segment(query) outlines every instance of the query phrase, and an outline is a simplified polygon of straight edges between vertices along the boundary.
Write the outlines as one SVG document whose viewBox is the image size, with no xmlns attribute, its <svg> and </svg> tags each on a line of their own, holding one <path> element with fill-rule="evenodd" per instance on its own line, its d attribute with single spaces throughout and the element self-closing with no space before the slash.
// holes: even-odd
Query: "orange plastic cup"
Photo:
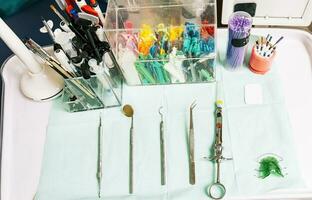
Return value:
<svg viewBox="0 0 312 200">
<path fill-rule="evenodd" d="M 253 72 L 259 74 L 264 74 L 270 70 L 271 66 L 275 56 L 276 52 L 274 51 L 270 57 L 267 57 L 259 54 L 256 49 L 256 45 L 255 45 L 252 50 L 252 52 L 249 63 L 249 69 Z"/>
</svg>

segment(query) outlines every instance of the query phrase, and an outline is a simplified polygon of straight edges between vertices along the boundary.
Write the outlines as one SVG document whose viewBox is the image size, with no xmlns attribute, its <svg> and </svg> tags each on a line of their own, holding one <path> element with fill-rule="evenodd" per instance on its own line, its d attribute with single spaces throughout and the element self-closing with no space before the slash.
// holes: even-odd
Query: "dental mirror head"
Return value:
<svg viewBox="0 0 312 200">
<path fill-rule="evenodd" d="M 128 117 L 133 117 L 134 113 L 134 111 L 131 105 L 127 104 L 125 106 L 124 104 L 122 111 L 123 109 L 123 114 Z"/>
<path fill-rule="evenodd" d="M 220 183 L 216 182 L 217 183 L 214 183 L 208 187 L 208 191 L 207 191 L 209 196 L 213 199 L 215 200 L 219 200 L 223 198 L 224 197 L 226 193 L 226 189 L 224 185 Z"/>
</svg>

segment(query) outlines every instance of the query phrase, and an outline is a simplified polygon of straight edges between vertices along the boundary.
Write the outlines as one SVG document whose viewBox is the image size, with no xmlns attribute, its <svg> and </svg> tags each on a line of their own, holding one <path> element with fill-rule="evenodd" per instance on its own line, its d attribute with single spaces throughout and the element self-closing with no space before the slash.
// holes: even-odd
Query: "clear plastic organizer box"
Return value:
<svg viewBox="0 0 312 200">
<path fill-rule="evenodd" d="M 106 37 L 110 44 L 126 81 L 128 85 L 149 85 L 183 83 L 194 83 L 211 82 L 215 81 L 216 38 L 216 5 L 215 1 L 207 0 L 201 0 L 201 3 L 189 0 L 140 0 L 122 1 L 110 0 L 108 6 L 106 16 L 106 21 L 104 25 Z"/>
</svg>

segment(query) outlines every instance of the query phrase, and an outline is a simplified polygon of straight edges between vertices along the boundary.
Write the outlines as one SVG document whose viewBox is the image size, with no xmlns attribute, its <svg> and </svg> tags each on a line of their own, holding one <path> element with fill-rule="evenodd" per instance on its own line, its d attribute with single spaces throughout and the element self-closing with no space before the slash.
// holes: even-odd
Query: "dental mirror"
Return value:
<svg viewBox="0 0 312 200">
<path fill-rule="evenodd" d="M 133 192 L 134 174 L 134 154 L 133 152 L 134 148 L 134 144 L 133 127 L 133 119 L 134 111 L 131 105 L 127 104 L 125 105 L 124 105 L 122 110 L 124 115 L 131 118 L 130 136 L 129 147 L 129 193 L 132 194 Z"/>
<path fill-rule="evenodd" d="M 133 117 L 134 113 L 134 111 L 131 105 L 127 104 L 125 106 L 124 104 L 122 111 L 123 109 L 123 114 L 128 117 Z"/>
</svg>

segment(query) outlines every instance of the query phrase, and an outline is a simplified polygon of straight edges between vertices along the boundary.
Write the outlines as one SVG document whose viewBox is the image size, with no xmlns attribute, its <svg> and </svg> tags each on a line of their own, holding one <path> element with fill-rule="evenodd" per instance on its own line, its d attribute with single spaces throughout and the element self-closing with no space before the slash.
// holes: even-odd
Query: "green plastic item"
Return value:
<svg viewBox="0 0 312 200">
<path fill-rule="evenodd" d="M 163 72 L 162 68 L 163 68 L 162 64 L 156 61 L 154 63 L 153 61 L 153 66 L 155 70 L 157 77 L 159 83 L 163 84 L 167 83 L 166 82 Z"/>
<path fill-rule="evenodd" d="M 156 84 L 156 82 L 152 75 L 150 74 L 146 68 L 145 68 L 143 63 L 136 62 L 135 65 L 137 70 L 141 76 L 141 77 L 147 81 L 148 81 L 149 84 Z"/>
<path fill-rule="evenodd" d="M 274 175 L 278 177 L 284 177 L 281 167 L 279 163 L 278 159 L 272 156 L 268 156 L 263 158 L 262 158 L 259 163 L 260 163 L 259 172 L 259 178 L 263 179 L 271 175 Z"/>
<path fill-rule="evenodd" d="M 201 69 L 199 73 L 200 73 L 203 77 L 204 78 L 208 81 L 212 80 L 214 78 L 212 77 L 211 76 L 208 71 L 207 71 L 203 69 Z M 200 81 L 205 81 L 203 80 L 202 80 Z"/>
<path fill-rule="evenodd" d="M 162 67 L 162 71 L 163 71 L 164 77 L 166 81 L 166 83 L 170 83 L 171 82 L 170 77 L 167 71 L 164 69 L 164 67 Z M 164 66 L 164 65 L 163 65 Z"/>
</svg>

